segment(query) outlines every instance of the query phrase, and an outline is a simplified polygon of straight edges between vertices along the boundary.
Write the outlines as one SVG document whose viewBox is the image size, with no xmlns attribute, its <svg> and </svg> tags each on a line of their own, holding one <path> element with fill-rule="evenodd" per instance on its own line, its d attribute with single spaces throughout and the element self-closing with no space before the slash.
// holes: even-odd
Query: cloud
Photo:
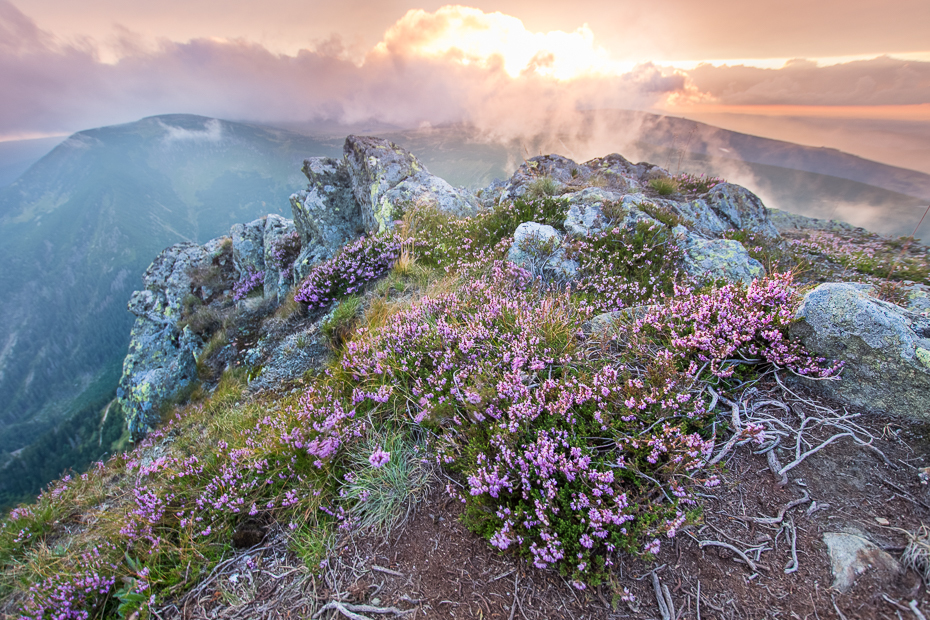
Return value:
<svg viewBox="0 0 930 620">
<path fill-rule="evenodd" d="M 824 67 L 809 61 L 795 61 L 780 69 L 703 65 L 689 71 L 647 62 L 636 64 L 620 62 L 601 47 L 587 25 L 571 31 L 534 32 L 513 16 L 460 6 L 445 6 L 434 11 L 410 10 L 385 31 L 381 41 L 359 57 L 337 34 L 293 55 L 274 53 L 252 40 L 199 38 L 184 42 L 165 40 L 139 46 L 130 30 L 120 30 L 119 55 L 103 59 L 101 49 L 88 39 L 61 42 L 6 0 L 0 0 L 0 81 L 5 87 L 0 103 L 0 136 L 63 132 L 128 121 L 156 114 L 183 113 L 274 124 L 328 120 L 349 123 L 376 121 L 406 127 L 457 122 L 471 123 L 486 140 L 518 140 L 529 147 L 562 151 L 577 158 L 615 150 L 636 136 L 636 123 L 605 122 L 582 112 L 599 109 L 686 109 L 700 103 L 728 104 L 879 105 L 930 102 L 930 64 L 884 57 Z"/>
<path fill-rule="evenodd" d="M 222 124 L 216 119 L 210 119 L 205 124 L 203 130 L 194 130 L 168 125 L 160 121 L 159 123 L 166 133 L 162 139 L 164 143 L 169 144 L 176 142 L 194 142 L 198 141 L 209 142 L 218 142 L 222 140 L 223 136 Z"/>
<path fill-rule="evenodd" d="M 735 66 L 701 65 L 687 72 L 696 88 L 722 104 L 743 105 L 838 105 L 844 106 L 921 104 L 930 102 L 930 63 L 881 56 L 873 59 L 856 61 L 820 67 L 816 62 L 802 59 L 790 61 L 781 69 L 764 69 L 739 65 Z"/>
<path fill-rule="evenodd" d="M 7 89 L 0 103 L 0 134 L 69 130 L 133 120 L 148 115 L 177 112 L 268 122 L 296 122 L 325 119 L 353 122 L 376 120 L 406 126 L 464 121 L 477 123 L 493 134 L 512 124 L 509 133 L 523 131 L 532 124 L 549 123 L 567 111 L 593 107 L 648 107 L 669 95 L 687 96 L 688 78 L 676 70 L 644 63 L 621 73 L 604 64 L 605 53 L 594 44 L 590 31 L 531 33 L 516 18 L 462 7 L 446 7 L 432 14 L 413 10 L 398 21 L 359 65 L 346 59 L 338 37 L 322 42 L 317 48 L 292 55 L 275 54 L 250 41 L 197 39 L 183 43 L 161 40 L 155 49 L 124 46 L 125 55 L 113 62 L 102 62 L 92 45 L 62 44 L 5 0 L 0 0 L 0 31 L 5 48 L 0 60 L 0 79 Z M 528 41 L 533 44 L 527 52 L 512 52 Z M 497 53 L 493 43 L 500 37 L 505 39 Z"/>
</svg>

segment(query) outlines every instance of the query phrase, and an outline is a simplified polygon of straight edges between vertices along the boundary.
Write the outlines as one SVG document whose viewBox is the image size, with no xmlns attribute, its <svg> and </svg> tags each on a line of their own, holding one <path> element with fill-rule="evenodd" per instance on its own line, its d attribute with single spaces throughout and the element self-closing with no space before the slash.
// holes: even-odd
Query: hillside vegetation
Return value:
<svg viewBox="0 0 930 620">
<path fill-rule="evenodd" d="M 781 427 L 762 418 L 740 419 L 740 406 L 753 392 L 795 376 L 834 381 L 843 363 L 815 356 L 788 335 L 806 281 L 837 276 L 836 264 L 897 294 L 905 273 L 847 257 L 858 252 L 876 256 L 875 248 L 843 249 L 819 236 L 798 241 L 737 235 L 769 274 L 746 283 L 688 275 L 679 234 L 680 216 L 659 206 L 639 204 L 651 217 L 629 223 L 630 211 L 618 203 L 604 203 L 605 226 L 588 236 L 568 234 L 558 243 L 532 237 L 517 248 L 531 258 L 513 263 L 514 237 L 522 223 L 537 222 L 565 234 L 568 203 L 560 199 L 558 186 L 543 179 L 518 199 L 500 200 L 471 217 L 455 218 L 428 205 L 406 204 L 397 226 L 365 236 L 312 267 L 280 307 L 259 306 L 260 287 L 215 325 L 198 360 L 201 384 L 191 386 L 180 405 L 165 405 L 160 425 L 130 451 L 53 484 L 33 503 L 15 508 L 0 526 L 0 612 L 23 618 L 179 618 L 188 604 L 242 605 L 235 583 L 262 570 L 248 551 L 270 542 L 291 555 L 304 588 L 288 610 L 305 617 L 320 613 L 405 615 L 399 608 L 348 604 L 340 589 L 328 567 L 352 548 L 353 536 L 389 537 L 438 488 L 463 507 L 462 523 L 500 552 L 523 558 L 524 565 L 561 575 L 580 596 L 599 597 L 611 607 L 637 604 L 632 581 L 615 567 L 633 557 L 651 564 L 703 520 L 704 504 L 728 473 L 725 463 L 739 447 L 770 445 Z M 300 331 L 310 336 L 293 347 L 325 344 L 330 352 L 300 378 L 257 392 L 249 388 L 275 360 L 249 361 L 258 339 Z M 672 191 L 705 195 L 717 181 L 681 176 Z M 928 282 L 926 252 L 908 256 L 907 279 Z M 868 432 L 842 417 L 856 443 L 868 444 Z M 573 260 L 572 279 L 551 267 Z M 235 576 L 214 577 L 241 560 Z M 784 466 L 782 476 L 809 456 Z"/>
</svg>

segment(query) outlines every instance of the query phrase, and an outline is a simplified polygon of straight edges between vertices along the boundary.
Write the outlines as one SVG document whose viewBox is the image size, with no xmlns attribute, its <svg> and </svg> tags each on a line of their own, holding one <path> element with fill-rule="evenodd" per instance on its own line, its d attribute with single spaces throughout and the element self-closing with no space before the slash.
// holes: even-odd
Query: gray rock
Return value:
<svg viewBox="0 0 930 620">
<path fill-rule="evenodd" d="M 392 228 L 394 220 L 398 219 L 408 201 L 433 203 L 441 210 L 458 216 L 476 214 L 481 204 L 467 191 L 453 188 L 446 182 L 431 175 L 423 164 L 409 152 L 386 139 L 364 136 L 348 136 L 344 146 L 345 161 L 353 195 L 360 206 L 362 222 L 367 231 L 378 231 Z"/>
<path fill-rule="evenodd" d="M 771 223 L 780 231 L 803 230 L 846 231 L 850 231 L 856 229 L 851 224 L 836 220 L 825 220 L 808 217 L 772 208 L 767 208 L 767 212 Z"/>
<path fill-rule="evenodd" d="M 276 214 L 270 214 L 266 217 L 263 235 L 263 260 L 265 268 L 264 291 L 264 298 L 283 299 L 293 281 L 293 276 L 290 269 L 291 265 L 280 264 L 273 254 L 273 249 L 289 235 L 296 233 L 296 228 L 294 222 Z"/>
<path fill-rule="evenodd" d="M 701 281 L 712 281 L 718 279 L 748 284 L 764 275 L 764 268 L 760 262 L 750 257 L 747 251 L 738 241 L 725 239 L 704 239 L 688 231 L 682 226 L 677 226 L 673 231 L 680 246 L 685 251 L 684 266 L 687 273 Z"/>
<path fill-rule="evenodd" d="M 261 218 L 245 224 L 234 224 L 231 229 L 231 235 L 233 242 L 233 258 L 235 267 L 241 278 L 250 270 L 254 272 L 264 271 L 265 267 L 264 260 L 264 251 L 263 247 L 265 218 Z"/>
<path fill-rule="evenodd" d="M 904 572 L 902 566 L 891 556 L 866 538 L 854 534 L 838 532 L 827 532 L 822 536 L 829 552 L 834 580 L 831 586 L 840 592 L 847 592 L 852 588 L 857 578 L 870 571 L 880 582 L 890 585 Z"/>
<path fill-rule="evenodd" d="M 732 229 L 744 231 L 763 235 L 770 238 L 775 238 L 780 235 L 774 225 L 769 221 L 768 212 L 760 199 L 754 194 L 745 188 L 734 184 L 723 183 L 715 186 L 707 198 L 702 199 L 712 211 Z"/>
<path fill-rule="evenodd" d="M 514 241 L 508 254 L 508 260 L 525 269 L 534 275 L 557 279 L 569 279 L 575 276 L 579 265 L 574 260 L 566 259 L 562 235 L 551 226 L 532 222 L 525 222 L 518 226 L 514 235 Z"/>
<path fill-rule="evenodd" d="M 382 206 L 381 210 L 385 218 L 392 217 L 396 219 L 403 215 L 403 209 L 410 205 L 431 205 L 437 208 L 442 212 L 458 217 L 466 217 L 476 214 L 480 206 L 477 200 L 467 192 L 455 188 L 444 180 L 423 170 L 404 180 L 386 192 L 381 201 Z"/>
<path fill-rule="evenodd" d="M 621 193 L 599 188 L 587 188 L 583 190 L 563 195 L 568 205 L 566 220 L 564 225 L 567 233 L 581 237 L 586 237 L 604 230 L 610 222 L 603 210 L 606 203 L 618 203 L 624 198 Z"/>
<path fill-rule="evenodd" d="M 658 166 L 644 162 L 634 164 L 620 155 L 615 153 L 588 161 L 584 165 L 588 170 L 593 180 L 604 184 L 607 189 L 623 192 L 637 192 L 642 190 L 646 185 L 649 179 L 657 175 L 668 176 L 668 172 Z"/>
<path fill-rule="evenodd" d="M 292 195 L 290 199 L 295 225 L 301 238 L 302 249 L 320 246 L 314 253 L 322 258 L 331 256 L 347 242 L 357 237 L 363 230 L 361 211 L 353 192 L 345 162 L 329 158 L 312 158 L 304 161 L 303 170 L 309 181 L 308 188 Z"/>
<path fill-rule="evenodd" d="M 871 297 L 856 284 L 828 283 L 819 286 L 805 296 L 795 315 L 799 320 L 791 329 L 792 336 L 798 338 L 814 354 L 828 358 L 843 360 L 846 364 L 840 381 L 817 381 L 812 384 L 828 394 L 845 402 L 872 410 L 925 421 L 930 419 L 930 319 L 922 315 Z"/>
<path fill-rule="evenodd" d="M 707 237 L 720 237 L 729 231 L 738 230 L 761 235 L 770 238 L 776 238 L 780 235 L 774 225 L 769 221 L 768 212 L 759 198 L 743 187 L 731 184 L 719 184 L 713 188 L 709 194 L 701 198 L 689 201 L 663 201 L 671 208 L 687 221 L 689 228 Z"/>
<path fill-rule="evenodd" d="M 584 187 L 584 181 L 590 176 L 590 172 L 582 165 L 562 156 L 553 154 L 534 157 L 527 160 L 517 169 L 503 188 L 503 192 L 507 199 L 514 199 L 526 196 L 534 185 L 544 179 L 550 179 L 556 194 L 561 194 L 567 186 L 572 185 L 579 187 Z"/>
<path fill-rule="evenodd" d="M 182 330 L 178 326 L 183 298 L 194 292 L 189 271 L 211 261 L 218 250 L 220 240 L 205 247 L 190 243 L 178 244 L 163 251 L 142 276 L 146 289 L 133 293 L 128 308 L 137 317 L 132 330 L 128 352 L 123 364 L 123 371 L 118 390 L 118 398 L 125 414 L 130 432 L 135 439 L 142 437 L 159 421 L 159 410 L 162 404 L 196 377 L 196 356 L 204 344 L 201 339 L 186 329 Z"/>
</svg>

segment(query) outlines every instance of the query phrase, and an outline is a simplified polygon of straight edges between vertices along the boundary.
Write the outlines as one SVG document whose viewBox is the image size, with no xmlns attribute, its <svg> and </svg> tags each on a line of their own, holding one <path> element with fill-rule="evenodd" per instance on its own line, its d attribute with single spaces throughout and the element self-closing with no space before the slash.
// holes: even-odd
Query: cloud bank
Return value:
<svg viewBox="0 0 930 620">
<path fill-rule="evenodd" d="M 0 100 L 0 136 L 63 132 L 138 119 L 143 116 L 177 112 L 269 123 L 295 123 L 324 120 L 352 123 L 375 120 L 407 127 L 468 121 L 493 138 L 505 139 L 541 131 L 576 131 L 573 111 L 605 108 L 646 109 L 683 109 L 696 103 L 839 105 L 892 105 L 930 102 L 930 64 L 884 57 L 826 67 L 799 60 L 779 69 L 703 65 L 689 71 L 648 63 L 632 65 L 610 57 L 586 26 L 573 31 L 532 32 L 513 16 L 450 5 L 431 12 L 413 9 L 400 18 L 359 63 L 350 61 L 338 36 L 293 55 L 276 54 L 248 40 L 194 39 L 188 42 L 160 41 L 154 49 L 134 46 L 128 32 L 118 60 L 105 62 L 91 40 L 63 43 L 6 0 L 0 0 L 0 83 L 4 83 L 4 96 Z"/>
</svg>

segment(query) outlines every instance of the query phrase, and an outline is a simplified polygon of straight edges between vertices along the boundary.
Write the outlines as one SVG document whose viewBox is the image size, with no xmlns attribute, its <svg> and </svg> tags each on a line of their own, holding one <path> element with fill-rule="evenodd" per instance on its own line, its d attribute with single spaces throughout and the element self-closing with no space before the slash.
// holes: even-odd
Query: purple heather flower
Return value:
<svg viewBox="0 0 930 620">
<path fill-rule="evenodd" d="M 383 451 L 379 445 L 371 455 L 368 460 L 372 467 L 379 468 L 390 462 L 390 453 Z"/>
</svg>

